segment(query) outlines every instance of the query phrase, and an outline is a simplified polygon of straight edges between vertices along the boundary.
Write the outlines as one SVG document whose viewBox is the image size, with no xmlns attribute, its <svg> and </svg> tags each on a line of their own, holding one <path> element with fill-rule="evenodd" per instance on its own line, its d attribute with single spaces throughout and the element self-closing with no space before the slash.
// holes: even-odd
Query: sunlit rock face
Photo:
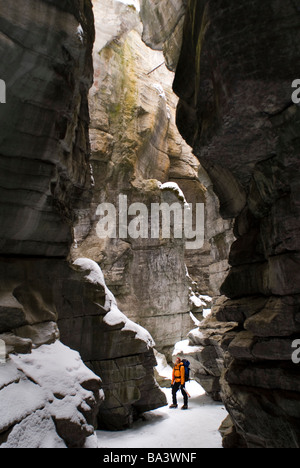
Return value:
<svg viewBox="0 0 300 468">
<path fill-rule="evenodd" d="M 199 186 L 190 180 L 184 181 L 184 171 L 179 159 L 177 166 L 177 181 L 183 190 L 187 198 L 195 203 L 205 203 L 205 241 L 202 248 L 186 252 L 186 262 L 191 279 L 197 283 L 196 289 L 201 293 L 209 294 L 214 297 L 220 295 L 220 288 L 228 272 L 228 259 L 230 248 L 234 240 L 233 229 L 233 221 L 229 219 L 223 220 L 220 215 L 220 204 L 215 192 L 214 182 L 201 164 L 198 167 L 198 177 L 204 189 L 199 191 Z M 166 67 L 175 72 L 178 62 L 182 45 L 183 27 L 187 10 L 187 0 L 171 0 L 164 2 L 158 2 L 154 0 L 141 0 L 141 7 L 140 14 L 143 25 L 142 39 L 151 49 L 163 51 Z M 190 71 L 186 69 L 186 77 Z"/>
<path fill-rule="evenodd" d="M 180 132 L 191 146 L 211 179 L 220 202 L 220 211 L 224 219 L 235 219 L 234 233 L 237 239 L 232 246 L 229 258 L 231 270 L 221 289 L 226 298 L 223 304 L 218 304 L 217 317 L 220 321 L 237 322 L 239 326 L 235 332 L 225 333 L 226 368 L 222 380 L 222 396 L 238 433 L 248 447 L 299 447 L 299 419 L 300 415 L 298 373 L 297 365 L 292 362 L 293 342 L 300 334 L 299 307 L 299 136 L 300 110 L 291 100 L 292 83 L 297 77 L 296 58 L 299 54 L 299 13 L 295 4 L 280 4 L 276 1 L 264 2 L 241 2 L 232 4 L 216 1 L 189 0 L 187 9 L 182 49 L 175 78 L 174 89 L 180 98 L 177 111 L 177 122 Z"/>
<path fill-rule="evenodd" d="M 141 24 L 138 12 L 130 2 L 106 1 L 98 0 L 93 2 L 96 28 L 96 38 L 93 56 L 94 64 L 94 80 L 89 99 L 91 119 L 90 132 L 92 154 L 91 161 L 94 185 L 92 203 L 92 228 L 84 240 L 80 241 L 80 231 L 72 250 L 72 258 L 85 257 L 91 258 L 101 266 L 107 284 L 116 297 L 120 308 L 126 315 L 150 331 L 159 350 L 167 354 L 169 359 L 175 343 L 186 337 L 192 324 L 189 314 L 191 287 L 201 293 L 219 295 L 219 289 L 228 268 L 228 252 L 232 235 L 231 222 L 223 222 L 218 212 L 218 201 L 212 190 L 212 183 L 197 159 L 180 135 L 176 126 L 176 107 L 178 100 L 172 90 L 174 74 L 165 67 L 166 59 L 162 51 L 149 48 L 143 41 L 146 27 L 149 33 L 158 25 L 154 22 Z M 206 221 L 204 245 L 193 250 L 185 249 L 185 239 L 152 239 L 150 229 L 148 238 L 135 239 L 128 235 L 120 237 L 117 223 L 117 234 L 115 239 L 99 239 L 97 228 L 99 220 L 99 206 L 104 203 L 112 203 L 116 208 L 118 224 L 120 213 L 120 195 L 126 196 L 128 207 L 135 203 L 143 203 L 147 208 L 151 224 L 151 207 L 153 203 L 166 203 L 171 204 L 180 202 L 175 191 L 161 190 L 161 185 L 167 182 L 176 183 L 183 192 L 187 202 L 193 204 L 195 213 L 196 204 L 205 204 L 205 220 L 211 219 L 211 225 Z M 175 9 L 183 21 L 184 8 Z M 169 26 L 169 37 L 173 36 L 174 30 Z M 141 3 L 141 18 L 145 6 Z M 166 22 L 169 15 L 164 11 Z M 157 49 L 166 49 L 160 45 Z"/>
<path fill-rule="evenodd" d="M 94 4 L 96 31 L 94 54 L 95 79 L 89 98 L 91 117 L 90 134 L 92 151 L 91 160 L 94 183 L 92 204 L 94 216 L 92 229 L 83 242 L 78 242 L 72 250 L 72 258 L 85 257 L 92 258 L 101 266 L 108 286 L 116 297 L 120 308 L 126 315 L 146 328 L 152 335 L 159 350 L 169 354 L 175 343 L 183 338 L 191 327 L 189 297 L 190 280 L 187 276 L 184 239 L 151 238 L 151 203 L 181 203 L 174 190 L 161 190 L 161 184 L 170 181 L 183 185 L 193 184 L 193 191 L 186 196 L 189 202 L 204 201 L 204 188 L 198 180 L 198 162 L 178 132 L 175 123 L 175 112 L 177 100 L 172 91 L 173 74 L 166 69 L 162 52 L 150 50 L 141 39 L 142 28 L 137 11 L 132 7 L 116 1 L 107 2 L 98 1 Z M 134 239 L 129 234 L 121 238 L 118 233 L 115 239 L 100 239 L 97 233 L 97 227 L 100 217 L 97 213 L 98 206 L 104 202 L 113 204 L 116 208 L 118 227 L 120 210 L 120 195 L 127 197 L 128 208 L 134 203 L 144 203 L 149 214 L 149 237 Z"/>
</svg>

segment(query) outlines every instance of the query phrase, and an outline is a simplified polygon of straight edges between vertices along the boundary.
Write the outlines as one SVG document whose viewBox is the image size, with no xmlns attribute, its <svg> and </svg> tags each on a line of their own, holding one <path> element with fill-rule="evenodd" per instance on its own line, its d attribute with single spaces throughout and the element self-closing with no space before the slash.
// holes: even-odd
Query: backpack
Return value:
<svg viewBox="0 0 300 468">
<path fill-rule="evenodd" d="M 188 360 L 184 359 L 183 358 L 182 362 L 184 366 L 185 370 L 185 382 L 191 381 L 190 380 L 190 362 Z"/>
</svg>

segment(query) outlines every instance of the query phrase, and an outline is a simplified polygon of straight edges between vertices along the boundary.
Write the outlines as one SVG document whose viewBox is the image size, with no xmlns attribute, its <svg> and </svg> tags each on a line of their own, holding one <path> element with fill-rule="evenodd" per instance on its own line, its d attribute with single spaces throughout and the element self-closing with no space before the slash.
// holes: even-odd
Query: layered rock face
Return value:
<svg viewBox="0 0 300 468">
<path fill-rule="evenodd" d="M 61 336 L 61 340 L 80 352 L 81 357 L 88 367 L 101 377 L 105 399 L 98 412 L 98 427 L 114 430 L 119 430 L 130 426 L 134 419 L 144 412 L 167 404 L 166 399 L 155 381 L 153 368 L 157 365 L 153 351 L 154 343 L 150 334 L 144 329 L 128 319 L 118 308 L 114 297 L 105 284 L 103 275 L 98 265 L 89 259 L 79 259 L 72 265 L 76 272 L 68 281 L 63 280 L 63 289 L 58 288 L 57 300 L 58 316 L 58 324 Z M 78 274 L 81 279 L 78 283 Z"/>
<path fill-rule="evenodd" d="M 299 46 L 299 13 L 294 2 L 282 4 L 274 1 L 231 4 L 217 1 L 190 0 L 188 4 L 182 50 L 177 69 L 174 88 L 180 98 L 177 114 L 177 123 L 182 135 L 191 146 L 211 179 L 220 201 L 220 211 L 224 219 L 235 219 L 234 231 L 237 238 L 231 249 L 229 261 L 232 268 L 221 290 L 226 297 L 215 312 L 219 321 L 238 323 L 238 331 L 225 333 L 223 343 L 226 354 L 222 385 L 222 396 L 237 431 L 248 447 L 299 447 L 299 420 L 300 416 L 299 369 L 292 361 L 292 343 L 300 334 L 299 307 L 299 136 L 300 110 L 291 100 L 292 83 L 297 77 L 296 59 Z"/>
<path fill-rule="evenodd" d="M 185 180 L 185 172 L 180 159 L 176 162 L 176 174 L 170 174 L 182 189 L 189 203 L 205 203 L 205 233 L 204 244 L 201 249 L 190 250 L 186 251 L 186 264 L 193 283 L 193 288 L 196 292 L 208 294 L 215 297 L 220 295 L 220 288 L 229 270 L 228 260 L 230 248 L 234 240 L 233 227 L 233 221 L 229 219 L 224 220 L 220 215 L 220 203 L 214 191 L 214 185 L 208 173 L 201 164 L 197 165 L 198 174 L 197 181 Z M 167 2 L 158 2 L 154 0 L 142 0 L 140 14 L 143 25 L 143 32 L 142 37 L 145 43 L 154 50 L 162 50 L 166 65 L 170 70 L 175 72 L 181 51 L 183 31 L 188 2 L 184 0 L 171 0 Z M 198 186 L 200 181 L 202 189 Z"/>
<path fill-rule="evenodd" d="M 182 198 L 174 185 L 163 186 L 167 182 L 177 183 L 182 189 L 189 203 L 205 202 L 205 189 L 199 181 L 197 175 L 199 163 L 178 132 L 175 123 L 175 112 L 177 100 L 172 91 L 173 74 L 165 68 L 163 53 L 149 49 L 141 39 L 141 25 L 137 11 L 119 2 L 96 1 L 94 5 L 96 18 L 96 39 L 94 53 L 95 81 L 90 94 L 92 162 L 94 185 L 94 193 L 92 203 L 94 214 L 92 229 L 83 242 L 78 242 L 72 250 L 72 258 L 85 257 L 91 258 L 101 265 L 107 284 L 117 299 L 120 309 L 130 318 L 149 330 L 159 350 L 169 355 L 175 343 L 181 340 L 191 328 L 189 296 L 190 281 L 186 271 L 185 238 L 174 238 L 173 230 L 174 226 L 173 220 L 170 238 L 154 238 L 151 234 L 151 204 L 167 204 L 182 203 Z M 148 220 L 147 236 L 134 238 L 126 232 L 122 238 L 119 234 L 120 218 L 120 195 L 126 198 L 126 211 L 132 204 L 143 203 L 148 211 Z M 117 231 L 114 239 L 99 239 L 97 228 L 100 220 L 99 205 L 110 202 L 116 209 L 117 221 Z M 127 225 L 134 219 L 125 213 Z M 109 27 L 106 18 L 110 18 Z"/>
<path fill-rule="evenodd" d="M 72 230 L 79 213 L 83 223 L 87 203 L 90 197 L 91 179 L 88 161 L 89 151 L 88 125 L 89 121 L 87 94 L 92 81 L 93 73 L 91 56 L 94 34 L 92 10 L 90 2 L 75 2 L 71 7 L 64 2 L 30 0 L 26 6 L 4 6 L 0 24 L 2 34 L 1 41 L 1 77 L 7 84 L 7 104 L 2 106 L 0 115 L 1 133 L 1 189 L 0 197 L 2 222 L 0 230 L 1 254 L 63 257 L 67 255 L 72 241 Z"/>
<path fill-rule="evenodd" d="M 141 6 L 141 16 L 145 21 L 143 32 L 138 13 L 135 9 L 114 0 L 108 1 L 96 0 L 94 4 L 96 36 L 93 58 L 95 71 L 95 81 L 90 93 L 91 126 L 90 131 L 92 151 L 91 163 L 93 172 L 94 190 L 92 202 L 93 220 L 92 229 L 83 241 L 79 239 L 72 250 L 72 258 L 89 257 L 101 265 L 107 284 L 117 299 L 119 307 L 126 315 L 146 328 L 154 338 L 157 349 L 170 357 L 174 344 L 185 337 L 192 325 L 188 311 L 195 305 L 190 300 L 191 288 L 197 293 L 219 294 L 219 288 L 227 268 L 228 251 L 225 246 L 223 232 L 231 230 L 230 222 L 225 226 L 216 209 L 216 197 L 211 189 L 211 182 L 202 167 L 203 183 L 199 179 L 199 162 L 178 132 L 175 121 L 177 99 L 172 90 L 174 74 L 167 70 L 164 63 L 171 54 L 169 48 L 149 37 L 147 41 L 153 47 L 164 50 L 153 51 L 144 44 L 145 35 L 158 28 L 156 14 L 163 5 L 159 3 L 155 9 L 144 2 Z M 166 203 L 170 205 L 183 201 L 176 190 L 172 190 L 172 185 L 164 186 L 166 182 L 176 183 L 183 193 L 187 202 L 193 204 L 195 216 L 197 202 L 206 206 L 205 218 L 213 220 L 206 230 L 204 247 L 195 249 L 185 249 L 185 239 L 175 239 L 172 231 L 170 238 L 153 239 L 150 230 L 152 204 Z M 119 234 L 121 206 L 119 195 L 126 198 L 126 210 L 133 204 L 142 203 L 148 208 L 149 237 L 135 239 L 125 233 L 122 238 Z M 100 207 L 105 203 L 111 203 L 116 209 L 117 228 L 114 239 L 100 239 L 98 233 L 100 217 Z M 169 36 L 170 44 L 174 44 L 174 34 L 179 38 L 182 29 L 184 8 L 174 4 L 174 15 L 164 9 L 162 30 Z M 177 28 L 176 11 L 181 17 Z M 125 216 L 128 223 L 133 219 L 129 216 Z M 148 18 L 145 10 L 152 12 Z M 210 274 L 210 267 L 215 270 Z"/>
<path fill-rule="evenodd" d="M 88 93 L 93 77 L 92 51 L 94 36 L 94 24 L 91 1 L 85 0 L 72 2 L 31 0 L 24 5 L 1 5 L 1 78 L 6 82 L 7 100 L 0 110 L 1 134 L 0 218 L 0 357 L 1 365 L 0 400 L 0 443 L 10 447 L 79 447 L 95 445 L 95 439 L 91 442 L 96 421 L 111 428 L 121 428 L 129 424 L 138 413 L 167 403 L 152 377 L 155 363 L 152 338 L 143 329 L 131 323 L 117 309 L 113 296 L 106 287 L 99 267 L 86 259 L 73 265 L 68 257 L 75 235 L 78 242 L 90 231 L 93 188 L 90 160 Z M 69 349 L 75 349 L 93 372 L 84 365 L 78 353 Z"/>
<path fill-rule="evenodd" d="M 91 184 L 89 165 L 88 114 L 87 93 L 92 81 L 92 68 L 91 53 L 94 34 L 91 4 L 87 2 L 75 2 L 71 7 L 65 2 L 30 1 L 25 5 L 2 5 L 0 25 L 1 33 L 1 78 L 5 80 L 7 92 L 6 104 L 1 106 L 0 113 L 1 128 L 0 239 L 1 262 L 0 323 L 1 342 L 4 348 L 4 360 L 1 365 L 1 443 L 8 447 L 41 446 L 58 446 L 81 447 L 94 431 L 93 425 L 102 397 L 99 392 L 101 387 L 100 379 L 85 367 L 77 355 L 58 342 L 57 311 L 53 298 L 54 290 L 48 285 L 53 285 L 56 274 L 50 265 L 61 262 L 50 258 L 67 257 L 72 240 L 72 232 L 79 210 L 83 215 Z M 62 365 L 57 364 L 57 374 L 52 370 L 59 354 Z M 73 386 L 72 392 L 65 384 L 66 380 Z M 6 363 L 5 354 L 12 356 Z M 61 386 L 56 379 L 58 375 L 61 381 Z"/>
</svg>

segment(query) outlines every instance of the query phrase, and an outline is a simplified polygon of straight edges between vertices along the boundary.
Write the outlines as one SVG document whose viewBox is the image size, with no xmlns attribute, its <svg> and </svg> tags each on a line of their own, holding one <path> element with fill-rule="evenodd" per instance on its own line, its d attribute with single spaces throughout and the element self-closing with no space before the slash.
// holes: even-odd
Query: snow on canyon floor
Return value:
<svg viewBox="0 0 300 468">
<path fill-rule="evenodd" d="M 218 430 L 222 422 L 228 414 L 223 404 L 215 402 L 209 397 L 198 383 L 192 381 L 187 383 L 186 387 L 191 396 L 189 403 L 189 411 L 183 411 L 180 409 L 183 403 L 183 399 L 180 390 L 178 393 L 178 408 L 171 410 L 168 406 L 144 414 L 143 418 L 134 423 L 133 427 L 122 432 L 97 431 L 98 443 L 99 448 L 180 448 L 184 449 L 197 448 L 222 448 L 222 443 L 221 436 Z M 165 392 L 169 405 L 172 402 L 171 389 L 161 389 Z"/>
</svg>

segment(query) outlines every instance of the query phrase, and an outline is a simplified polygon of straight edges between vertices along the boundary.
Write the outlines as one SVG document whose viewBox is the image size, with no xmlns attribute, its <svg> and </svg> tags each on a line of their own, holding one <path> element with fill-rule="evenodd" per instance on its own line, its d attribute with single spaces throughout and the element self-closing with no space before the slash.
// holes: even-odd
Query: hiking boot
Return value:
<svg viewBox="0 0 300 468">
<path fill-rule="evenodd" d="M 184 405 L 184 407 L 183 405 L 181 409 L 184 410 L 188 410 L 188 406 L 186 405 Z"/>
<path fill-rule="evenodd" d="M 173 404 L 168 407 L 171 409 L 175 409 L 179 406 L 177 404 Z"/>
</svg>

